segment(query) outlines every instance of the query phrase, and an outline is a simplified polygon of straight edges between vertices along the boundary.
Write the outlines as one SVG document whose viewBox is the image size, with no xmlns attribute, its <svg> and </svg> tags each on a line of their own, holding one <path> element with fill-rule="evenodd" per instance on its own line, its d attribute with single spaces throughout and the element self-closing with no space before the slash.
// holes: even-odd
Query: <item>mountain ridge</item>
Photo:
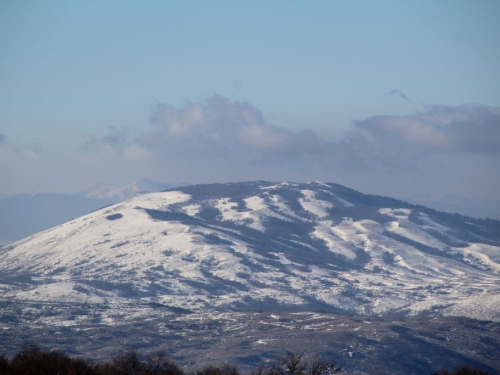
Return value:
<svg viewBox="0 0 500 375">
<path fill-rule="evenodd" d="M 0 265 L 1 273 L 28 281 L 18 282 L 0 280 L 0 288 L 7 298 L 44 301 L 103 303 L 153 303 L 196 311 L 211 309 L 242 311 L 302 311 L 309 310 L 355 314 L 392 315 L 455 315 L 487 320 L 500 320 L 500 295 L 498 285 L 500 270 L 499 221 L 469 218 L 456 214 L 446 214 L 396 199 L 364 194 L 337 184 L 316 182 L 306 183 L 252 181 L 240 183 L 194 185 L 139 196 L 92 213 L 4 248 L 0 252 L 4 260 Z M 37 259 L 37 266 L 31 266 L 20 259 Z"/>
</svg>

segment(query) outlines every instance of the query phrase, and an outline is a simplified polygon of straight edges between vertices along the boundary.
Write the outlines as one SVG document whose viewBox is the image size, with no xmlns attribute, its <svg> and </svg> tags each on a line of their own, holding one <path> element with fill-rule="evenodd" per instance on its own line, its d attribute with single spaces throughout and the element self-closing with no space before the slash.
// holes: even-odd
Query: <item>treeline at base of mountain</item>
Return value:
<svg viewBox="0 0 500 375">
<path fill-rule="evenodd" d="M 129 349 L 121 351 L 108 362 L 96 363 L 90 359 L 80 358 L 73 358 L 60 350 L 46 351 L 33 344 L 24 344 L 21 350 L 11 358 L 0 353 L 0 375 L 143 375 L 240 375 L 241 373 L 236 367 L 226 364 L 218 366 L 211 364 L 190 373 L 186 373 L 162 352 L 155 352 L 143 357 L 137 349 Z M 318 357 L 311 358 L 303 351 L 290 353 L 279 358 L 274 362 L 259 366 L 250 371 L 250 375 L 332 375 L 344 372 L 342 368 L 336 365 L 335 360 Z M 484 370 L 466 365 L 462 365 L 451 371 L 444 369 L 432 373 L 431 375 L 486 375 L 491 374 Z"/>
</svg>

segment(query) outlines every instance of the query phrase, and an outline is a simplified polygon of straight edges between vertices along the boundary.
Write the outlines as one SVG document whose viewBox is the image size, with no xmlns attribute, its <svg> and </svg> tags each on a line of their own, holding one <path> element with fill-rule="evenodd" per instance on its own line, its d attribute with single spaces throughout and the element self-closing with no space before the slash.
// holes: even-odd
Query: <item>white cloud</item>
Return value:
<svg viewBox="0 0 500 375">
<path fill-rule="evenodd" d="M 286 135 L 281 131 L 275 129 L 268 126 L 256 125 L 251 125 L 242 128 L 238 133 L 238 140 L 241 144 L 246 146 L 257 150 L 274 149 L 281 146 L 286 140 Z"/>
<path fill-rule="evenodd" d="M 124 155 L 125 159 L 133 161 L 143 161 L 152 160 L 154 157 L 153 153 L 137 144 L 129 144 L 131 145 L 127 145 L 124 149 Z"/>
<path fill-rule="evenodd" d="M 439 132 L 439 130 L 418 118 L 405 116 L 377 116 L 369 119 L 362 123 L 363 131 L 377 138 L 377 141 L 388 142 L 402 142 L 405 144 L 418 147 L 439 149 L 448 147 L 450 140 L 446 135 Z"/>
<path fill-rule="evenodd" d="M 152 121 L 155 126 L 169 135 L 177 137 L 184 137 L 193 136 L 197 134 L 212 135 L 238 126 L 259 125 L 264 124 L 263 116 L 256 108 L 245 102 L 234 101 L 219 95 L 215 94 L 201 102 L 189 103 L 184 107 L 180 108 L 165 104 L 161 104 L 157 105 L 152 114 Z"/>
<path fill-rule="evenodd" d="M 219 155 L 224 156 L 230 154 L 234 157 L 240 156 L 254 160 L 263 157 L 263 153 L 268 156 L 272 154 L 277 157 L 282 156 L 292 157 L 307 153 L 316 154 L 326 152 L 332 144 L 323 140 L 312 131 L 308 130 L 299 133 L 267 123 L 259 110 L 246 102 L 232 100 L 215 94 L 202 101 L 188 104 L 180 108 L 165 104 L 161 104 L 155 107 L 151 116 L 154 127 L 154 131 L 141 137 L 138 142 L 166 150 L 175 149 L 182 153 Z"/>
<path fill-rule="evenodd" d="M 403 116 L 375 116 L 355 123 L 363 135 L 367 136 L 374 145 L 379 148 L 390 147 L 401 149 L 410 149 L 414 151 L 426 152 L 430 151 L 464 153 L 470 152 L 481 153 L 500 153 L 500 108 L 474 105 L 451 106 L 429 106 L 424 112 Z"/>
</svg>

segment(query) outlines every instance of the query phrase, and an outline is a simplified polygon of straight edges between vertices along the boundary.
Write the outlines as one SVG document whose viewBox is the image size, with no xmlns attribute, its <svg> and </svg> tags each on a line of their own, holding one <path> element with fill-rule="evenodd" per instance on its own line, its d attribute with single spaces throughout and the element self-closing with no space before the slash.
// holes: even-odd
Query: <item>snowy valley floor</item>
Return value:
<svg viewBox="0 0 500 375">
<path fill-rule="evenodd" d="M 245 374 L 258 365 L 274 360 L 288 351 L 306 351 L 312 355 L 316 353 L 335 359 L 344 369 L 344 374 L 426 374 L 441 368 L 452 368 L 463 362 L 482 367 L 494 374 L 499 374 L 500 362 L 500 323 L 453 317 L 434 317 L 386 318 L 305 312 L 293 313 L 263 313 L 222 312 L 187 314 L 172 311 L 163 307 L 131 305 L 125 306 L 12 302 L 0 301 L 0 353 L 11 355 L 18 351 L 24 341 L 31 341 L 46 349 L 61 349 L 72 355 L 80 355 L 98 360 L 107 360 L 121 349 L 136 348 L 144 353 L 161 349 L 185 370 L 190 371 L 208 364 L 234 364 Z"/>
</svg>

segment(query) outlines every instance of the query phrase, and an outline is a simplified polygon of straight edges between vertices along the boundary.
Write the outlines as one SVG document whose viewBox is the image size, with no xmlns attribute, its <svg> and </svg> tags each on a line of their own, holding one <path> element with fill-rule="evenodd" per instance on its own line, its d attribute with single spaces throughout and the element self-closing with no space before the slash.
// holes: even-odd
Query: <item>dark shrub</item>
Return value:
<svg viewBox="0 0 500 375">
<path fill-rule="evenodd" d="M 490 373 L 489 372 L 478 368 L 474 368 L 468 365 L 462 365 L 458 367 L 453 371 L 451 371 L 444 369 L 434 372 L 430 375 L 487 375 Z"/>
<path fill-rule="evenodd" d="M 11 374 L 20 375 L 51 375 L 55 374 L 66 375 L 89 375 L 98 374 L 98 369 L 90 360 L 73 359 L 61 351 L 43 351 L 38 346 L 31 344 L 24 344 L 22 350 L 13 357 L 10 368 Z"/>
<path fill-rule="evenodd" d="M 174 363 L 166 357 L 164 353 L 160 351 L 149 355 L 148 360 L 146 366 L 146 375 L 184 375 L 183 371 Z"/>
<path fill-rule="evenodd" d="M 0 374 L 6 374 L 6 375 L 11 373 L 11 370 L 10 363 L 7 357 L 6 357 L 2 354 L 0 354 Z"/>
<path fill-rule="evenodd" d="M 198 375 L 239 375 L 239 373 L 235 366 L 224 365 L 220 367 L 217 367 L 212 365 L 208 365 L 203 368 L 204 369 L 198 370 L 197 370 L 195 374 Z"/>
</svg>

